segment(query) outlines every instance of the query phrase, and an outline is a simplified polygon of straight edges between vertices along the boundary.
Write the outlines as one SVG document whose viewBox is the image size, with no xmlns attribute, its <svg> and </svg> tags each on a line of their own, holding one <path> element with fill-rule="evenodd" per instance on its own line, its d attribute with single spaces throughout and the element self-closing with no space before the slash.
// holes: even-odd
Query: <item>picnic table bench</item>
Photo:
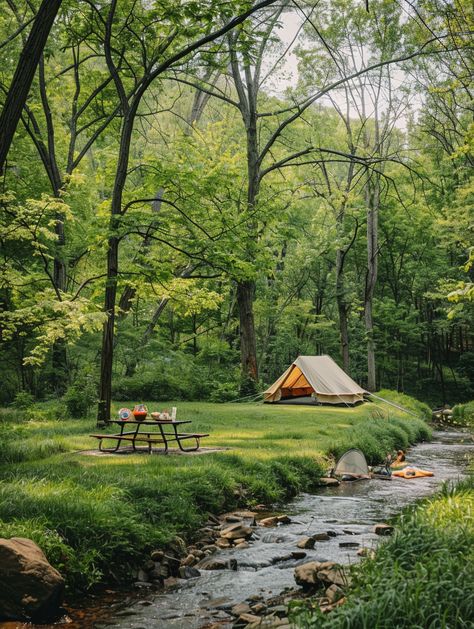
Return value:
<svg viewBox="0 0 474 629">
<path fill-rule="evenodd" d="M 108 423 L 120 425 L 120 433 L 113 433 L 93 434 L 89 436 L 99 439 L 99 449 L 101 452 L 114 453 L 123 451 L 127 448 L 121 446 L 122 442 L 130 442 L 133 451 L 137 451 L 136 443 L 146 443 L 148 446 L 148 454 L 152 453 L 153 445 L 159 444 L 163 444 L 165 455 L 169 450 L 169 442 L 176 442 L 180 450 L 184 452 L 196 451 L 200 448 L 200 439 L 210 435 L 206 433 L 191 433 L 179 432 L 180 426 L 191 423 L 190 420 L 171 421 L 165 420 L 112 420 Z M 115 447 L 103 448 L 103 442 L 109 440 L 115 441 Z M 182 442 L 192 439 L 194 442 L 193 446 L 184 447 Z M 149 427 L 159 428 L 156 430 L 146 429 Z M 127 432 L 126 427 L 135 427 Z"/>
</svg>

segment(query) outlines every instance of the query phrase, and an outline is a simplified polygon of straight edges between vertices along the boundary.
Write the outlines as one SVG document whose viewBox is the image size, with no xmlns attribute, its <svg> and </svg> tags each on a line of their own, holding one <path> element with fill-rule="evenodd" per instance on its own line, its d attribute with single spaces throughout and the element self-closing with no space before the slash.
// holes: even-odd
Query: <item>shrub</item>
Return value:
<svg viewBox="0 0 474 629">
<path fill-rule="evenodd" d="M 95 379 L 92 373 L 86 371 L 80 372 L 73 384 L 69 387 L 63 399 L 66 405 L 67 411 L 70 417 L 78 419 L 87 415 L 90 409 L 97 400 L 97 393 Z"/>
<path fill-rule="evenodd" d="M 12 404 L 13 407 L 19 409 L 29 409 L 34 403 L 34 396 L 30 393 L 26 391 L 19 391 L 16 395 L 14 400 Z"/>
<path fill-rule="evenodd" d="M 225 382 L 221 383 L 215 383 L 212 387 L 211 392 L 208 399 L 212 402 L 218 402 L 216 403 L 232 401 L 238 399 L 240 395 L 238 388 L 235 382 Z"/>
</svg>

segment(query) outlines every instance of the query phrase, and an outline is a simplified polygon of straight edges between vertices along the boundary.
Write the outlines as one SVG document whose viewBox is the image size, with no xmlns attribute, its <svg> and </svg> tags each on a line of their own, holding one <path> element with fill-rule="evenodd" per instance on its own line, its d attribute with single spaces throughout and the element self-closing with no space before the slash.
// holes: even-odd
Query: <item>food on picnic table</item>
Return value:
<svg viewBox="0 0 474 629">
<path fill-rule="evenodd" d="M 147 406 L 143 404 L 139 404 L 134 407 L 133 411 L 133 415 L 137 421 L 141 421 L 147 418 L 148 412 Z"/>
<path fill-rule="evenodd" d="M 157 411 L 151 413 L 151 417 L 155 420 L 164 421 L 172 421 L 172 419 L 168 410 L 166 408 L 165 410 L 161 412 Z"/>
</svg>

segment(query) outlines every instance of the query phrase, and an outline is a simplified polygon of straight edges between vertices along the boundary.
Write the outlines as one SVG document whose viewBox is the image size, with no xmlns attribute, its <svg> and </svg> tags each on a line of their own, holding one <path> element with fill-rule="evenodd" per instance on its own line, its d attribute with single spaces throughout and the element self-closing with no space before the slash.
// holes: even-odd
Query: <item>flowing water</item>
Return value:
<svg viewBox="0 0 474 629">
<path fill-rule="evenodd" d="M 434 441 L 415 446 L 408 453 L 409 464 L 435 472 L 435 477 L 415 479 L 369 480 L 341 483 L 340 487 L 323 489 L 315 494 L 303 494 L 287 505 L 285 512 L 291 516 L 292 523 L 269 529 L 257 529 L 258 538 L 253 541 L 248 549 L 220 551 L 218 558 L 235 559 L 238 565 L 237 571 L 229 570 L 202 571 L 200 577 L 180 582 L 178 586 L 170 590 L 154 594 L 112 614 L 106 621 L 93 625 L 97 627 L 111 626 L 125 629 L 164 628 L 169 629 L 178 628 L 197 629 L 227 618 L 226 610 L 249 597 L 259 595 L 266 599 L 279 594 L 286 588 L 295 587 L 293 574 L 295 566 L 312 560 L 351 563 L 358 561 L 357 547 L 373 547 L 381 540 L 373 532 L 373 524 L 386 521 L 408 504 L 433 493 L 444 480 L 457 480 L 465 475 L 469 459 L 474 456 L 474 443 L 467 434 L 446 432 L 434 434 Z M 301 537 L 328 531 L 333 535 L 329 541 L 317 542 L 314 549 L 305 551 L 306 557 L 297 561 L 290 557 Z M 344 543 L 352 543 L 354 547 L 344 547 Z"/>
</svg>

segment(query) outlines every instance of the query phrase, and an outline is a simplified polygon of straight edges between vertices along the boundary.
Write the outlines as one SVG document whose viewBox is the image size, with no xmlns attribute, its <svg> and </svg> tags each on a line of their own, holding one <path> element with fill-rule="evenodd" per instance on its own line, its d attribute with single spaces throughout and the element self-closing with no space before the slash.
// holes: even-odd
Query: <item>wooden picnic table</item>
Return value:
<svg viewBox="0 0 474 629">
<path fill-rule="evenodd" d="M 200 446 L 200 439 L 210 435 L 202 433 L 185 433 L 178 430 L 182 425 L 191 424 L 191 420 L 175 420 L 171 421 L 159 420 L 112 420 L 108 423 L 120 426 L 120 433 L 113 433 L 93 434 L 89 436 L 99 439 L 99 450 L 103 452 L 116 453 L 126 450 L 126 447 L 121 447 L 122 442 L 131 442 L 132 450 L 137 451 L 136 443 L 147 443 L 148 447 L 148 453 L 151 454 L 154 444 L 163 444 L 165 455 L 169 450 L 169 442 L 176 442 L 180 450 L 184 452 L 197 451 Z M 107 440 L 116 440 L 115 447 L 103 448 L 103 442 Z M 194 445 L 191 447 L 184 447 L 182 443 L 190 439 L 194 440 Z M 159 428 L 157 430 L 146 429 L 149 427 Z M 125 430 L 130 426 L 133 430 Z"/>
</svg>

